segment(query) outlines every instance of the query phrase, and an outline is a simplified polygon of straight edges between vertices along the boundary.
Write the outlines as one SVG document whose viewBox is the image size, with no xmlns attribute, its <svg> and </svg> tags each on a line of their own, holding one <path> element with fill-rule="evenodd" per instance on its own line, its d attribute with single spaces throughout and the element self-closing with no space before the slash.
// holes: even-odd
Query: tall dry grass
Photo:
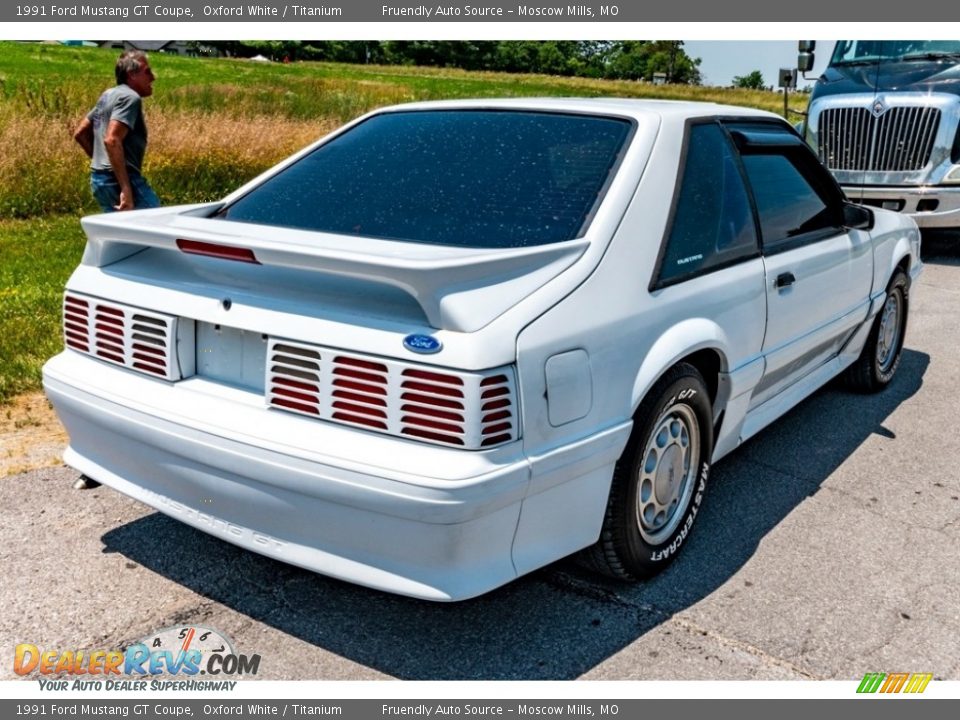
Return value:
<svg viewBox="0 0 960 720">
<path fill-rule="evenodd" d="M 369 80 L 354 80 L 318 77 L 287 78 L 284 83 L 262 83 L 242 85 L 223 83 L 191 84 L 169 90 L 156 99 L 157 106 L 167 110 L 196 111 L 236 117 L 276 116 L 297 119 L 333 118 L 341 124 L 377 107 L 408 102 L 417 98 L 414 92 L 407 86 Z"/>
<path fill-rule="evenodd" d="M 238 118 L 195 111 L 153 111 L 147 110 L 149 141 L 144 171 L 165 204 L 200 202 L 218 198 L 336 127 L 338 122 L 331 118 L 313 121 L 261 116 Z M 81 117 L 58 115 L 38 116 L 0 111 L 0 218 L 21 218 L 64 213 L 79 213 L 95 210 L 88 185 L 88 160 L 72 139 L 72 132 Z"/>
<path fill-rule="evenodd" d="M 196 83 L 160 90 L 144 104 L 150 140 L 143 170 L 164 204 L 200 202 L 219 198 L 264 170 L 348 120 L 374 108 L 415 99 L 410 88 L 382 82 L 313 77 L 285 78 L 283 83 L 235 85 L 223 83 Z M 88 161 L 72 139 L 73 130 L 96 100 L 100 88 L 81 78 L 53 80 L 33 79 L 9 82 L 0 77 L 0 219 L 33 217 L 64 213 L 80 213 L 97 210 L 88 187 Z"/>
<path fill-rule="evenodd" d="M 318 139 L 335 128 L 339 123 L 331 118 L 314 121 L 262 116 L 235 118 L 192 111 L 152 113 L 149 120 L 150 140 L 144 173 L 153 185 L 164 204 L 172 204 L 209 201 L 219 198 L 296 151 Z"/>
<path fill-rule="evenodd" d="M 85 181 L 87 163 L 79 147 L 73 143 L 71 122 L 61 117 L 0 117 L 0 218 L 18 218 L 65 212 L 78 212 L 86 203 L 90 194 Z"/>
</svg>

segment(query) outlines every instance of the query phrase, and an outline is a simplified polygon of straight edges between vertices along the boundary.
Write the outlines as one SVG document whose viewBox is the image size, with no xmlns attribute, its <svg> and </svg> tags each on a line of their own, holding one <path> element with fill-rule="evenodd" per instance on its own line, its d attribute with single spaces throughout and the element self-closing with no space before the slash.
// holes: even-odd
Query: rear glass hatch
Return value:
<svg viewBox="0 0 960 720">
<path fill-rule="evenodd" d="M 460 109 L 397 111 L 372 116 L 329 140 L 223 208 L 216 217 L 239 222 L 411 242 L 475 248 L 516 248 L 563 242 L 583 235 L 598 207 L 627 146 L 635 124 L 624 118 L 558 112 Z"/>
</svg>

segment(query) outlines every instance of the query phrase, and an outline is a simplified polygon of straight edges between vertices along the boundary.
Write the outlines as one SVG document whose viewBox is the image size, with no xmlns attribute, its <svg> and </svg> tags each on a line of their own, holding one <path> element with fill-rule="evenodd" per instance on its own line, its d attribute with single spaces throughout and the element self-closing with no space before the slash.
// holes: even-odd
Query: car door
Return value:
<svg viewBox="0 0 960 720">
<path fill-rule="evenodd" d="M 867 315 L 873 263 L 869 232 L 844 226 L 846 201 L 839 187 L 798 135 L 781 123 L 754 123 L 733 124 L 729 128 L 739 149 L 757 212 L 766 281 L 767 319 L 762 351 L 765 361 L 764 375 L 757 387 L 750 407 L 755 407 L 772 398 L 833 357 Z"/>
</svg>

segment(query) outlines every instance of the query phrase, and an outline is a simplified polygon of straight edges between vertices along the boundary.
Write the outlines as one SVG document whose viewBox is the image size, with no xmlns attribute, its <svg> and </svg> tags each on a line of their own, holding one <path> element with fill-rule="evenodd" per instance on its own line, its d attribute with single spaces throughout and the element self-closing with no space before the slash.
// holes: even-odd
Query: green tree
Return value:
<svg viewBox="0 0 960 720">
<path fill-rule="evenodd" d="M 735 76 L 733 79 L 733 86 L 737 88 L 752 89 L 760 90 L 767 88 L 762 74 L 760 70 L 755 70 L 748 74 L 743 76 Z"/>
<path fill-rule="evenodd" d="M 380 63 L 384 62 L 383 44 L 378 41 L 344 41 L 306 40 L 304 45 L 309 46 L 312 56 L 308 59 L 360 64 L 371 63 Z"/>
<path fill-rule="evenodd" d="M 680 41 L 450 41 L 440 40 L 352 41 L 306 40 L 302 41 L 214 41 L 204 44 L 232 56 L 249 57 L 259 53 L 276 60 L 325 60 L 338 62 L 453 67 L 475 70 L 497 70 L 509 72 L 652 80 L 655 73 L 665 73 L 668 83 L 701 84 L 700 58 L 689 58 Z"/>
<path fill-rule="evenodd" d="M 699 85 L 703 81 L 699 67 L 701 62 L 700 58 L 691 58 L 685 52 L 682 41 L 625 41 L 615 43 L 606 51 L 606 77 L 621 79 L 652 80 L 655 73 L 664 73 L 668 83 Z"/>
<path fill-rule="evenodd" d="M 647 47 L 648 43 L 644 41 L 625 41 L 616 43 L 610 50 L 607 57 L 606 76 L 610 78 L 635 80 L 642 79 L 651 79 L 647 76 L 653 74 L 647 72 L 648 58 Z"/>
</svg>

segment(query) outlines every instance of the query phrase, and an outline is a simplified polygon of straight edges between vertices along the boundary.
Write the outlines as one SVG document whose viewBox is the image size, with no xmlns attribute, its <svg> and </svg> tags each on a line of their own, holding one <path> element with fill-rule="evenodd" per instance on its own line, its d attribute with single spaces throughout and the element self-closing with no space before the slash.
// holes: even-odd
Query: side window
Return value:
<svg viewBox="0 0 960 720">
<path fill-rule="evenodd" d="M 768 154 L 748 154 L 743 157 L 744 165 L 756 200 L 764 245 L 770 246 L 806 233 L 834 228 L 839 225 L 836 211 L 818 193 L 787 154 L 772 153 Z"/>
<path fill-rule="evenodd" d="M 725 132 L 715 123 L 690 125 L 686 145 L 686 152 L 665 244 L 660 259 L 654 287 L 662 287 L 758 255 L 758 243 L 753 215 L 734 149 Z"/>
</svg>

